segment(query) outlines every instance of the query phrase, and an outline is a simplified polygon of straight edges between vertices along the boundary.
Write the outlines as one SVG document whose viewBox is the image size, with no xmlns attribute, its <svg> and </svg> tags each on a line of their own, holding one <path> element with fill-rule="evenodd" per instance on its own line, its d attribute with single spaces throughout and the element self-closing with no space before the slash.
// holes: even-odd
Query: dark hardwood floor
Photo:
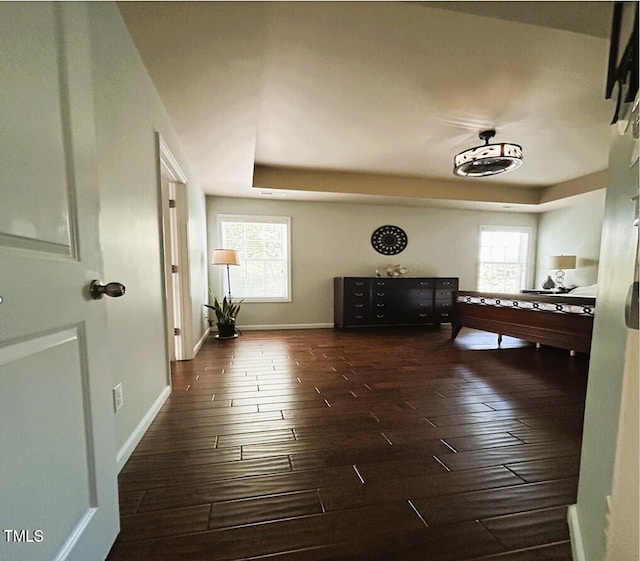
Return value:
<svg viewBox="0 0 640 561">
<path fill-rule="evenodd" d="M 235 340 L 220 341 L 210 337 L 195 360 L 174 365 L 172 394 L 119 476 L 122 529 L 108 561 L 277 560 L 287 561 L 358 560 L 570 561 L 571 555 L 566 518 L 566 506 L 575 503 L 588 361 L 584 354 L 571 358 L 566 350 L 533 347 L 506 336 L 498 350 L 495 335 L 464 329 L 455 342 L 448 340 L 448 327 L 345 332 L 332 329 L 244 333 Z"/>
</svg>

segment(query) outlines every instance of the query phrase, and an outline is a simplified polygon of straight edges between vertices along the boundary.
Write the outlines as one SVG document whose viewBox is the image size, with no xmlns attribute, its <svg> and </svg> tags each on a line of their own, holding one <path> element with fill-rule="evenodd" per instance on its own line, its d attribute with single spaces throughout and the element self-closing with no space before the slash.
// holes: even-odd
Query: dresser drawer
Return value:
<svg viewBox="0 0 640 561">
<path fill-rule="evenodd" d="M 348 325 L 371 325 L 371 315 L 368 310 L 352 310 L 345 311 L 345 323 Z"/>
<path fill-rule="evenodd" d="M 435 280 L 435 284 L 436 288 L 449 288 L 453 290 L 457 290 L 458 286 L 458 278 L 439 278 Z"/>
<path fill-rule="evenodd" d="M 436 320 L 442 323 L 451 323 L 453 320 L 453 309 L 452 309 L 448 311 L 441 311 L 437 310 L 435 314 Z"/>
<path fill-rule="evenodd" d="M 350 290 L 356 288 L 361 288 L 365 289 L 369 287 L 371 279 L 367 278 L 362 278 L 351 277 L 344 279 L 344 284 L 345 288 Z"/>
<path fill-rule="evenodd" d="M 419 300 L 417 299 L 433 299 L 433 289 L 425 288 L 408 288 L 399 289 L 395 287 L 374 286 L 372 293 L 372 299 L 394 299 L 400 297 L 403 299 Z"/>
<path fill-rule="evenodd" d="M 434 293 L 433 289 L 426 289 L 423 288 L 419 289 L 412 289 L 410 292 L 412 300 L 419 301 L 426 301 L 424 300 L 432 301 Z"/>
<path fill-rule="evenodd" d="M 435 279 L 407 279 L 408 281 L 406 286 L 412 289 L 421 288 L 426 289 L 430 289 L 434 288 L 435 284 Z"/>
<path fill-rule="evenodd" d="M 378 277 L 371 279 L 371 281 L 374 286 L 382 286 L 389 285 L 392 281 L 392 279 L 387 277 Z"/>
<path fill-rule="evenodd" d="M 435 293 L 435 299 L 438 300 L 452 300 L 454 290 L 452 289 L 436 288 Z"/>
<path fill-rule="evenodd" d="M 433 323 L 435 316 L 433 308 L 426 308 L 417 312 L 412 318 L 414 323 Z"/>
<path fill-rule="evenodd" d="M 369 301 L 369 291 L 357 288 L 352 292 L 345 292 L 345 298 L 348 303 L 351 303 L 363 301 Z"/>
<path fill-rule="evenodd" d="M 348 278 L 350 279 L 345 279 L 344 286 L 344 296 L 349 299 L 354 298 L 369 298 L 370 290 L 370 279 Z"/>
<path fill-rule="evenodd" d="M 377 278 L 373 280 L 373 289 L 380 288 L 391 288 L 401 290 L 420 288 L 435 288 L 435 279 L 421 278 Z"/>
<path fill-rule="evenodd" d="M 449 300 L 436 300 L 435 305 L 436 312 L 437 311 L 449 311 L 453 309 L 454 308 L 453 301 Z"/>
</svg>

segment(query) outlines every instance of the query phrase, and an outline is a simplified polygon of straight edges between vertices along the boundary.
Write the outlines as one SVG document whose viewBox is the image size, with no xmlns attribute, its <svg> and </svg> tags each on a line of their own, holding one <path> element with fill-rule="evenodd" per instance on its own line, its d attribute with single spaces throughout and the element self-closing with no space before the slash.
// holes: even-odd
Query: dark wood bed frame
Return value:
<svg viewBox="0 0 640 561">
<path fill-rule="evenodd" d="M 522 309 L 517 307 L 497 306 L 475 303 L 459 302 L 456 296 L 455 303 L 455 317 L 452 327 L 451 340 L 455 339 L 462 327 L 467 327 L 497 333 L 499 343 L 502 335 L 518 338 L 540 345 L 546 345 L 584 353 L 590 353 L 593 324 L 593 315 L 556 312 L 541 310 Z M 595 309 L 595 298 L 553 296 L 529 294 L 508 294 L 459 291 L 457 296 L 468 296 L 507 300 L 516 300 L 522 302 L 543 302 L 555 304 L 569 304 L 588 307 Z"/>
</svg>

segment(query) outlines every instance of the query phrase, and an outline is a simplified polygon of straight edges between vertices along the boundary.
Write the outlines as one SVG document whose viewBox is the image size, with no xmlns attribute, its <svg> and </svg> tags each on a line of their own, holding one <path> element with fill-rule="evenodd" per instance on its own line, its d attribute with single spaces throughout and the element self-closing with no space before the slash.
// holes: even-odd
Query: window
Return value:
<svg viewBox="0 0 640 561">
<path fill-rule="evenodd" d="M 234 266 L 230 268 L 231 293 L 233 298 L 242 299 L 246 301 L 290 301 L 290 284 L 291 274 L 290 251 L 290 217 L 219 215 L 220 247 L 237 250 L 240 257 L 240 266 Z M 226 275 L 223 275 L 226 293 L 228 291 Z"/>
<path fill-rule="evenodd" d="M 529 228 L 518 228 L 481 226 L 480 233 L 479 263 L 478 274 L 478 290 L 492 292 L 518 292 L 525 287 L 527 276 L 527 261 L 530 232 Z"/>
</svg>

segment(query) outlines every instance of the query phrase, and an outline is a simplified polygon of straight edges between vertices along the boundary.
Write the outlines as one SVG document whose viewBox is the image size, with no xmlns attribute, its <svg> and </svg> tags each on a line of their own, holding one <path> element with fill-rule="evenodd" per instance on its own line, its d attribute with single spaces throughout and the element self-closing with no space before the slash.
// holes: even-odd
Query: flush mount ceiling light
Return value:
<svg viewBox="0 0 640 561">
<path fill-rule="evenodd" d="M 496 130 L 486 130 L 479 133 L 479 138 L 485 141 L 484 145 L 465 150 L 454 157 L 454 164 L 453 173 L 458 176 L 469 177 L 482 177 L 496 175 L 514 170 L 522 165 L 522 147 L 516 144 L 506 143 L 489 144 L 489 140 L 495 136 Z"/>
</svg>

